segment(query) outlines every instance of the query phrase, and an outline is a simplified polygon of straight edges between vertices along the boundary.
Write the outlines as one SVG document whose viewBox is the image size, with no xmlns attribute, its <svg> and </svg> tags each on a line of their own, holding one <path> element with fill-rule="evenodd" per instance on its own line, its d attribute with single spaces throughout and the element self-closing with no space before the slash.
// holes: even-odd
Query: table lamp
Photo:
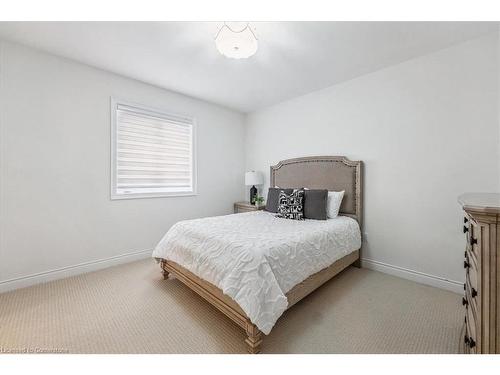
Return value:
<svg viewBox="0 0 500 375">
<path fill-rule="evenodd" d="M 254 205 L 255 203 L 255 199 L 257 195 L 257 189 L 255 185 L 262 185 L 263 183 L 263 177 L 261 173 L 254 171 L 250 171 L 245 173 L 245 185 L 248 186 L 252 186 L 250 190 L 250 203 Z"/>
</svg>

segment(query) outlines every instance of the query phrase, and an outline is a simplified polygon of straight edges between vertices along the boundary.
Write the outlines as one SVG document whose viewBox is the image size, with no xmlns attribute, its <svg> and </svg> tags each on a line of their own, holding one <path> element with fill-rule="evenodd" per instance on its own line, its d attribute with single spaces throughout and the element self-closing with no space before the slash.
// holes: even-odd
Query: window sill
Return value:
<svg viewBox="0 0 500 375">
<path fill-rule="evenodd" d="M 161 198 L 182 197 L 186 197 L 195 196 L 199 195 L 195 192 L 189 192 L 187 193 L 167 193 L 135 194 L 122 194 L 118 195 L 114 194 L 111 195 L 111 200 L 121 200 L 134 199 L 157 198 Z"/>
</svg>

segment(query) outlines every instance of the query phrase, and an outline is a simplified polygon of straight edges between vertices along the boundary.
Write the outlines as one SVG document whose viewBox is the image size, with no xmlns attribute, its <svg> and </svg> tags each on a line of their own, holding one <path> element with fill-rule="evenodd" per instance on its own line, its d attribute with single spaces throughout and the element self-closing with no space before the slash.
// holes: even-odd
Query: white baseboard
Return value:
<svg viewBox="0 0 500 375">
<path fill-rule="evenodd" d="M 463 294 L 463 282 L 456 281 L 433 275 L 389 264 L 365 258 L 362 258 L 362 267 L 378 271 L 399 277 L 435 287 L 448 290 L 456 293 Z"/>
<path fill-rule="evenodd" d="M 38 273 L 20 277 L 7 280 L 0 281 L 0 293 L 37 284 L 64 278 L 80 274 L 94 271 L 120 264 L 131 262 L 137 260 L 144 259 L 151 256 L 153 250 L 143 250 L 141 251 L 133 252 L 98 260 L 83 263 Z"/>
<path fill-rule="evenodd" d="M 39 273 L 11 279 L 0 281 L 0 293 L 37 284 L 64 278 L 80 274 L 98 270 L 112 266 L 147 258 L 151 256 L 152 250 L 141 250 L 143 251 L 132 252 L 104 259 L 82 263 L 75 265 L 47 271 Z M 361 261 L 363 267 L 392 275 L 424 284 L 448 290 L 461 294 L 463 293 L 463 282 L 456 281 L 397 266 L 365 258 Z"/>
</svg>

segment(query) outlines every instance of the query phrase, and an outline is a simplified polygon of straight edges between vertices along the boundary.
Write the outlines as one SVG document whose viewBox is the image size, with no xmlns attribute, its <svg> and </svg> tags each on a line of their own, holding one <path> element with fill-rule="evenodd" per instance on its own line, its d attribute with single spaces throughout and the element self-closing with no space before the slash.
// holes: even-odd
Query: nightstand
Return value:
<svg viewBox="0 0 500 375">
<path fill-rule="evenodd" d="M 259 210 L 263 210 L 266 206 L 262 205 L 258 207 L 255 205 L 250 204 L 249 202 L 238 202 L 234 204 L 234 213 L 241 213 L 255 211 Z"/>
</svg>

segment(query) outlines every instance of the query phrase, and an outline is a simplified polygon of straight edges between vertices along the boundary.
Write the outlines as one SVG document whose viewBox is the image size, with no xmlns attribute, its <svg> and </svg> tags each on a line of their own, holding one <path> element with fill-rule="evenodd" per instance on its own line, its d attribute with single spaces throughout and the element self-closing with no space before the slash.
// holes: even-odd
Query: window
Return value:
<svg viewBox="0 0 500 375">
<path fill-rule="evenodd" d="M 111 103 L 112 125 L 112 169 L 111 198 L 116 199 L 190 195 L 196 194 L 195 154 L 195 124 L 194 119 L 120 101 L 112 99 Z"/>
</svg>

